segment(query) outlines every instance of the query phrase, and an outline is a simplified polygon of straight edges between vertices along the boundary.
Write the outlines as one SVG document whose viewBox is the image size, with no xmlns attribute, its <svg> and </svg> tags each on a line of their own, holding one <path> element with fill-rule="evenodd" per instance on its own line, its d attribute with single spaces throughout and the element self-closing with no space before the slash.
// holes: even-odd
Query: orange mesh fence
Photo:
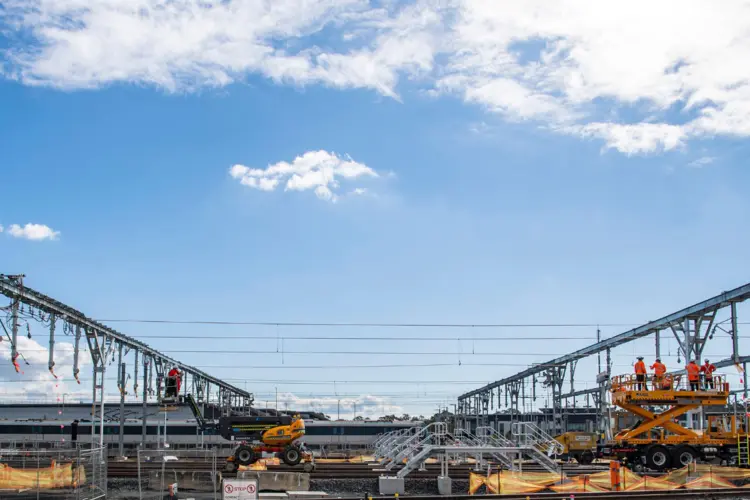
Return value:
<svg viewBox="0 0 750 500">
<path fill-rule="evenodd" d="M 689 482 L 684 485 L 684 489 L 703 489 L 726 488 L 734 488 L 735 485 L 715 474 L 705 474 L 700 477 Z"/>
<path fill-rule="evenodd" d="M 501 473 L 493 474 L 486 478 L 486 483 L 487 489 L 490 493 L 501 494 L 512 494 L 533 493 L 541 491 L 545 489 L 546 485 L 532 482 L 526 479 L 526 474 L 518 474 L 506 473 L 505 471 Z"/>
<path fill-rule="evenodd" d="M 611 490 L 609 471 L 588 475 L 560 479 L 559 474 L 535 472 L 514 473 L 505 471 L 487 476 L 470 473 L 469 494 L 473 495 L 484 485 L 489 494 L 519 494 L 549 491 L 560 493 L 602 492 Z M 750 471 L 731 467 L 719 467 L 707 465 L 686 467 L 672 472 L 663 477 L 640 476 L 625 468 L 620 471 L 621 484 L 619 488 L 623 491 L 668 491 L 682 488 L 694 490 L 721 488 L 737 488 L 730 480 L 741 480 L 750 476 Z M 744 488 L 750 488 L 749 484 Z"/>
<path fill-rule="evenodd" d="M 680 485 L 675 483 L 670 482 L 662 478 L 656 478 L 645 476 L 642 479 L 623 488 L 626 491 L 666 491 L 680 488 Z"/>
<path fill-rule="evenodd" d="M 482 486 L 486 484 L 486 477 L 478 474 L 470 473 L 469 482 L 469 488 L 468 495 L 474 495 Z"/>
<path fill-rule="evenodd" d="M 604 471 L 599 473 L 591 474 L 589 477 L 590 482 L 594 485 L 609 491 L 612 486 L 610 471 Z M 621 489 L 626 490 L 631 485 L 638 483 L 642 478 L 625 467 L 620 467 L 620 485 Z"/>
<path fill-rule="evenodd" d="M 561 483 L 551 485 L 549 488 L 555 492 L 562 493 L 573 493 L 596 492 L 603 492 L 609 490 L 592 483 L 591 482 L 589 476 L 586 475 L 567 480 Z"/>
</svg>

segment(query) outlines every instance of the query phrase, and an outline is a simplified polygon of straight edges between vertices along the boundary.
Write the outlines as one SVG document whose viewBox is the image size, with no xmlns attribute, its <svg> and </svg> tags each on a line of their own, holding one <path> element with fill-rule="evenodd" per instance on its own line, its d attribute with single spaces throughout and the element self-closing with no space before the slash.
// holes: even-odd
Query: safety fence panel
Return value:
<svg viewBox="0 0 750 500">
<path fill-rule="evenodd" d="M 221 498 L 221 486 L 223 462 L 219 461 L 215 450 L 183 450 L 159 449 L 157 450 L 139 450 L 137 458 L 138 464 L 138 477 L 139 499 L 144 500 L 164 499 L 171 493 L 184 492 L 195 492 L 201 494 L 202 498 L 210 498 L 217 499 Z"/>
<path fill-rule="evenodd" d="M 11 499 L 15 496 L 26 498 L 37 497 L 84 500 L 95 500 L 107 497 L 107 468 L 106 451 L 102 448 L 75 447 L 71 448 L 35 449 L 0 448 L 0 488 L 3 498 Z"/>
</svg>

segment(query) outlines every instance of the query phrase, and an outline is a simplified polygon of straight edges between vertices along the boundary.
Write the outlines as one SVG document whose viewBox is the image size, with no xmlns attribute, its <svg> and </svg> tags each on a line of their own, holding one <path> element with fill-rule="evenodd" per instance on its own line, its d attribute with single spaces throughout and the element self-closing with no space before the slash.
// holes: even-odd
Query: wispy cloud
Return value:
<svg viewBox="0 0 750 500">
<path fill-rule="evenodd" d="M 687 165 L 690 167 L 697 168 L 701 168 L 708 165 L 712 164 L 716 161 L 716 157 L 704 156 L 692 161 Z"/>
<path fill-rule="evenodd" d="M 5 76 L 27 84 L 69 89 L 92 89 L 116 83 L 149 84 L 173 93 L 224 86 L 259 74 L 278 83 L 302 86 L 318 84 L 336 88 L 364 88 L 399 100 L 399 82 L 408 79 L 432 96 L 451 94 L 511 121 L 525 121 L 560 133 L 603 141 L 606 147 L 628 154 L 653 154 L 685 147 L 693 139 L 715 136 L 750 137 L 750 66 L 746 62 L 750 47 L 750 4 L 743 0 L 634 1 L 617 3 L 573 0 L 516 2 L 497 0 L 414 0 L 410 2 L 377 2 L 365 0 L 278 0 L 271 2 L 229 0 L 139 1 L 136 7 L 131 0 L 5 0 L 0 19 L 10 37 L 4 57 Z M 616 119 L 627 110 L 628 122 Z M 270 190 L 273 186 L 267 182 L 260 189 Z"/>
<path fill-rule="evenodd" d="M 23 226 L 17 224 L 13 224 L 8 227 L 8 234 L 13 237 L 18 238 L 36 241 L 51 240 L 57 240 L 61 232 L 52 230 L 49 226 L 41 224 L 28 223 Z M 2 230 L 2 226 L 0 226 L 0 233 Z"/>
<path fill-rule="evenodd" d="M 285 191 L 303 191 L 312 190 L 318 198 L 335 203 L 338 199 L 337 191 L 342 180 L 349 181 L 365 177 L 379 177 L 378 173 L 367 165 L 355 161 L 349 156 L 342 157 L 334 153 L 320 150 L 318 151 L 309 151 L 289 162 L 282 161 L 268 166 L 264 169 L 252 168 L 239 164 L 232 166 L 229 170 L 229 175 L 246 186 L 263 191 L 274 191 L 278 186 L 283 185 Z M 355 188 L 361 190 L 360 194 L 364 194 L 364 188 Z"/>
</svg>

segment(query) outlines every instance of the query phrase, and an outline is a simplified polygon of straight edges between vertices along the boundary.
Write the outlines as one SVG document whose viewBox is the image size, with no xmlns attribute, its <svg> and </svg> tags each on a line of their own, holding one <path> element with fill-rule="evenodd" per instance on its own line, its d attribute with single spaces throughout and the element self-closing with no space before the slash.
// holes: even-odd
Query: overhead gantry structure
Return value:
<svg viewBox="0 0 750 500">
<path fill-rule="evenodd" d="M 229 384 L 201 370 L 176 360 L 141 342 L 89 318 L 77 310 L 26 286 L 23 275 L 0 275 L 0 293 L 10 299 L 10 304 L 6 309 L 9 326 L 1 325 L 10 341 L 11 359 L 16 369 L 20 371 L 18 340 L 20 318 L 23 314 L 49 325 L 49 350 L 48 369 L 55 378 L 55 353 L 56 331 L 59 325 L 65 334 L 73 337 L 74 347 L 73 376 L 79 384 L 80 343 L 82 336 L 86 340 L 93 365 L 92 422 L 98 410 L 100 436 L 98 441 L 103 442 L 104 394 L 104 378 L 106 367 L 113 363 L 116 354 L 117 386 L 120 392 L 120 420 L 124 423 L 125 386 L 129 375 L 124 357 L 133 351 L 133 392 L 138 395 L 139 365 L 142 369 L 143 439 L 145 443 L 147 416 L 147 403 L 150 395 L 161 401 L 165 380 L 165 371 L 177 366 L 184 375 L 185 390 L 190 384 L 192 393 L 198 402 L 220 406 L 223 415 L 242 414 L 249 412 L 254 399 L 253 394 Z M 124 425 L 120 425 L 120 446 L 122 450 Z M 154 373 L 156 380 L 154 389 Z"/>
<path fill-rule="evenodd" d="M 602 408 L 612 367 L 611 356 L 612 349 L 632 341 L 653 335 L 655 339 L 655 357 L 660 357 L 660 344 L 662 332 L 671 332 L 679 345 L 680 352 L 685 359 L 700 359 L 707 342 L 718 329 L 732 337 L 732 355 L 727 359 L 714 364 L 718 367 L 736 365 L 745 365 L 750 359 L 739 355 L 737 304 L 750 298 L 750 283 L 728 291 L 664 317 L 544 363 L 536 364 L 520 372 L 459 396 L 456 411 L 460 426 L 465 426 L 469 420 L 476 419 L 478 425 L 486 425 L 490 410 L 501 409 L 504 397 L 506 407 L 515 415 L 519 414 L 519 401 L 525 401 L 529 396 L 536 400 L 536 388 L 539 383 L 552 391 L 553 432 L 563 433 L 563 400 L 585 395 L 593 396 L 598 408 Z M 577 364 L 583 358 L 606 353 L 605 365 L 602 369 L 600 358 L 597 379 L 599 388 L 575 391 L 575 372 Z M 730 307 L 730 317 L 727 321 L 717 322 L 717 313 L 726 307 Z M 570 383 L 570 392 L 562 393 L 567 378 Z M 747 380 L 743 391 L 747 394 Z"/>
</svg>

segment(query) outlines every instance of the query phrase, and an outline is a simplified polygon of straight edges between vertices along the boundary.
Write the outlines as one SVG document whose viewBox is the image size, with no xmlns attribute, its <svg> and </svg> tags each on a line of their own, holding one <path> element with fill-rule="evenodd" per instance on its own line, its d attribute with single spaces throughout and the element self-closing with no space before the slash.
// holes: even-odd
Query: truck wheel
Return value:
<svg viewBox="0 0 750 500">
<path fill-rule="evenodd" d="M 283 461 L 288 465 L 294 466 L 300 463 L 302 457 L 300 449 L 295 446 L 290 445 L 284 449 L 282 456 Z"/>
<path fill-rule="evenodd" d="M 684 467 L 688 465 L 693 462 L 697 461 L 698 454 L 692 447 L 683 445 L 677 447 L 672 450 L 672 458 L 673 462 L 676 467 Z"/>
<path fill-rule="evenodd" d="M 653 445 L 646 450 L 646 464 L 651 470 L 662 471 L 669 468 L 671 464 L 671 456 L 667 447 L 660 445 Z"/>
<path fill-rule="evenodd" d="M 584 451 L 576 457 L 577 462 L 581 465 L 590 465 L 594 460 L 594 455 L 591 451 L 587 450 L 585 451 Z"/>
<path fill-rule="evenodd" d="M 235 454 L 235 461 L 240 465 L 247 466 L 252 464 L 257 461 L 257 457 L 253 449 L 249 446 L 245 445 L 241 445 L 236 449 Z"/>
</svg>

